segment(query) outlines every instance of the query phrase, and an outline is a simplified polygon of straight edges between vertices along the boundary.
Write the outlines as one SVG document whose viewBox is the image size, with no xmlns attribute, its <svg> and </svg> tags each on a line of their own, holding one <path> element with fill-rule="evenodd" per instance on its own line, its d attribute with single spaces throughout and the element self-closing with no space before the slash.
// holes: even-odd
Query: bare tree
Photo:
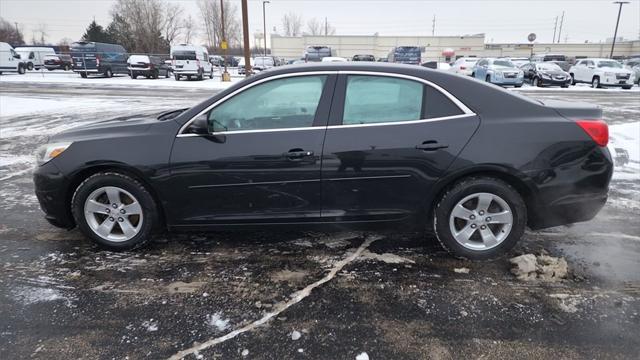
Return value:
<svg viewBox="0 0 640 360">
<path fill-rule="evenodd" d="M 283 31 L 285 36 L 299 36 L 301 33 L 302 23 L 302 19 L 300 15 L 292 12 L 288 12 L 290 13 L 285 14 L 282 18 Z"/>
<path fill-rule="evenodd" d="M 192 38 L 196 36 L 197 32 L 197 25 L 195 21 L 190 14 L 186 20 L 185 18 L 183 25 L 184 43 L 188 44 L 189 43 L 191 42 Z"/>
<path fill-rule="evenodd" d="M 164 37 L 170 44 L 174 42 L 180 35 L 184 28 L 185 24 L 183 17 L 184 10 L 182 6 L 178 4 L 167 3 L 165 12 L 163 28 L 164 28 Z"/>
<path fill-rule="evenodd" d="M 199 0 L 198 5 L 200 9 L 204 29 L 208 45 L 212 45 L 217 48 L 222 40 L 222 26 L 220 4 L 219 0 Z M 240 22 L 238 16 L 238 9 L 237 5 L 228 0 L 224 0 L 224 27 L 226 39 L 230 46 L 240 43 L 241 35 L 241 31 Z"/>
<path fill-rule="evenodd" d="M 46 44 L 47 32 L 47 28 L 46 24 L 42 23 L 40 23 L 33 29 L 32 34 L 32 43 L 35 45 L 44 45 Z"/>
<path fill-rule="evenodd" d="M 22 32 L 13 24 L 6 20 L 0 17 L 0 41 L 9 43 L 14 45 L 24 45 L 24 40 Z"/>
<path fill-rule="evenodd" d="M 307 23 L 307 33 L 310 35 L 316 35 L 314 36 L 323 35 L 333 35 L 336 33 L 336 29 L 329 23 L 325 21 L 321 21 L 316 18 L 311 18 Z"/>
</svg>

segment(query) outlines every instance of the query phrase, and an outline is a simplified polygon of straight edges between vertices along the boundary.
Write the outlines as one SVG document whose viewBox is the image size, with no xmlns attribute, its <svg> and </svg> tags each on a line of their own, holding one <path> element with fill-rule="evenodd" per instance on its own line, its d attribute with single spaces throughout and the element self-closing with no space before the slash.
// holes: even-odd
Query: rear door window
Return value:
<svg viewBox="0 0 640 360">
<path fill-rule="evenodd" d="M 425 85 L 425 118 L 429 119 L 460 115 L 464 114 L 463 112 L 456 104 L 440 91 L 430 86 Z"/>
<path fill-rule="evenodd" d="M 343 113 L 343 125 L 408 121 L 421 119 L 422 106 L 424 90 L 423 84 L 415 81 L 390 77 L 378 76 L 349 75 L 347 78 L 345 99 Z"/>
</svg>

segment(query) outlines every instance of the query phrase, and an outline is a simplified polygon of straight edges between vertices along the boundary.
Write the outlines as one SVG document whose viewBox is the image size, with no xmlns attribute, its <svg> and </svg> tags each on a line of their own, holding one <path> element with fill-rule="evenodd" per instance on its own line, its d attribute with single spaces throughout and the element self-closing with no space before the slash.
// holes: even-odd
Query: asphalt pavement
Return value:
<svg viewBox="0 0 640 360">
<path fill-rule="evenodd" d="M 610 201 L 594 221 L 528 233 L 507 257 L 487 262 L 470 262 L 451 258 L 428 236 L 399 229 L 383 232 L 252 231 L 162 235 L 140 251 L 116 253 L 97 249 L 78 232 L 56 229 L 44 221 L 33 191 L 30 172 L 33 152 L 50 134 L 69 127 L 137 112 L 151 115 L 172 108 L 190 106 L 212 95 L 209 90 L 80 86 L 76 85 L 2 84 L 0 95 L 8 101 L 33 101 L 34 110 L 0 117 L 0 358 L 15 359 L 158 359 L 162 358 L 249 359 L 353 359 L 365 352 L 369 359 L 521 358 L 525 359 L 640 358 L 640 179 L 627 177 L 613 181 Z M 602 105 L 607 123 L 616 125 L 638 120 L 640 102 L 637 92 L 557 90 L 522 91 L 526 96 L 587 102 Z M 528 253 L 566 257 L 571 272 L 566 280 L 552 283 L 518 281 L 509 271 L 508 257 Z M 51 102 L 73 105 L 53 107 Z M 38 104 L 47 104 L 49 110 L 38 108 Z"/>
</svg>

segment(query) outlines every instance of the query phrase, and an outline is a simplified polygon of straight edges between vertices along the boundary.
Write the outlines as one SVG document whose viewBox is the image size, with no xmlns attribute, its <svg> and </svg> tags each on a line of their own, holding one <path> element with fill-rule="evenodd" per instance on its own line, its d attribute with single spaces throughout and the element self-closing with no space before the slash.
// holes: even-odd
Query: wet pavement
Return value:
<svg viewBox="0 0 640 360">
<path fill-rule="evenodd" d="M 135 111 L 151 113 L 178 106 L 190 106 L 211 94 L 197 91 L 154 90 L 157 96 L 136 96 L 136 89 L 115 95 L 112 90 L 86 88 L 72 93 L 75 98 L 96 103 L 89 109 L 60 109 L 4 116 L 0 113 L 0 288 L 0 358 L 69 359 L 73 358 L 128 359 L 150 358 L 261 359 L 352 359 L 364 352 L 372 359 L 537 358 L 640 358 L 640 177 L 613 180 L 609 205 L 591 222 L 527 233 L 519 244 L 507 257 L 489 262 L 471 262 L 451 258 L 427 235 L 396 230 L 383 232 L 252 231 L 161 235 L 145 250 L 117 253 L 99 250 L 76 232 L 53 228 L 44 221 L 35 198 L 29 171 L 36 146 L 46 140 L 46 135 L 80 123 L 87 123 Z M 560 90 L 523 92 L 532 97 L 583 101 L 603 105 L 605 120 L 613 124 L 637 121 L 640 105 L 637 93 Z M 571 272 L 567 280 L 553 283 L 518 281 L 509 271 L 508 257 L 524 253 L 546 253 L 567 258 Z M 13 86 L 0 88 L 0 95 L 46 101 L 70 96 L 62 89 L 30 93 Z"/>
</svg>

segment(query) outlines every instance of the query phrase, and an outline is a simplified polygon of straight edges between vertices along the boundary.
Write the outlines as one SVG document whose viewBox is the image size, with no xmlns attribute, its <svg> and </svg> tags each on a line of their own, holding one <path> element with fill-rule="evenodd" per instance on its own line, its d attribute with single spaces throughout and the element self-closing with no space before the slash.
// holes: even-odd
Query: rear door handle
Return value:
<svg viewBox="0 0 640 360">
<path fill-rule="evenodd" d="M 438 143 L 436 140 L 428 140 L 430 141 L 425 141 L 421 144 L 417 145 L 416 146 L 415 148 L 420 150 L 427 151 L 433 151 L 441 149 L 448 148 L 448 145 Z"/>
</svg>

